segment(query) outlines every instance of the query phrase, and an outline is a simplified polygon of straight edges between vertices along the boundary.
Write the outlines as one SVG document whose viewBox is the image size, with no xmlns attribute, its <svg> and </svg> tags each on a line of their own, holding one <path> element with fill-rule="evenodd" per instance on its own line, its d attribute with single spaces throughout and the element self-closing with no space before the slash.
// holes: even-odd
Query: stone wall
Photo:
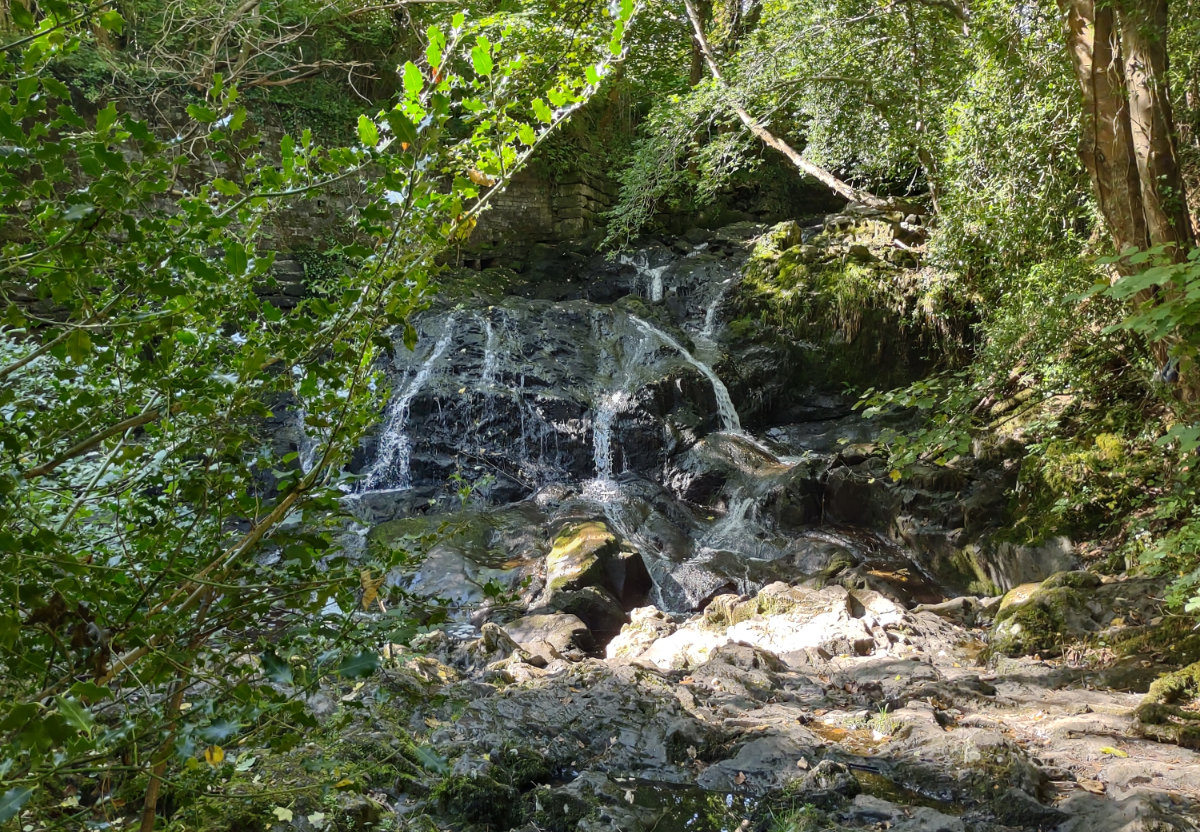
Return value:
<svg viewBox="0 0 1200 832">
<path fill-rule="evenodd" d="M 448 255 L 468 265 L 483 267 L 499 264 L 517 266 L 535 244 L 585 239 L 602 227 L 602 214 L 615 202 L 617 191 L 615 184 L 598 175 L 576 171 L 558 175 L 535 163 L 516 175 L 504 192 L 496 196 L 482 216 L 468 243 Z M 264 286 L 264 296 L 281 308 L 291 308 L 304 293 L 305 263 L 337 242 L 346 242 L 353 233 L 354 217 L 364 199 L 364 181 L 352 176 L 274 213 L 264 226 L 260 247 L 277 252 L 273 275 L 279 286 Z M 136 102 L 125 102 L 125 108 L 135 116 L 169 131 L 180 131 L 194 124 L 186 112 L 187 101 L 160 97 L 152 107 Z M 250 129 L 260 135 L 259 146 L 269 154 L 277 149 L 286 129 L 278 109 L 249 103 Z M 204 173 L 216 173 L 237 182 L 244 173 L 231 163 L 221 163 Z"/>
<path fill-rule="evenodd" d="M 580 171 L 557 176 L 535 166 L 518 173 L 505 191 L 494 198 L 488 210 L 484 212 L 462 253 L 465 262 L 484 267 L 497 264 L 508 265 L 518 261 L 536 244 L 585 238 L 599 230 L 603 223 L 602 215 L 616 200 L 616 186 L 607 179 Z"/>
</svg>

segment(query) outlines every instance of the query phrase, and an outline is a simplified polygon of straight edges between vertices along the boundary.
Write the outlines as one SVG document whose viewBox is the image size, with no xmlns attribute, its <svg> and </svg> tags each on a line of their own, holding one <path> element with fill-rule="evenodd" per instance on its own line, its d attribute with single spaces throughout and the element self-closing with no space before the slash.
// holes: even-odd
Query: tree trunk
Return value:
<svg viewBox="0 0 1200 832">
<path fill-rule="evenodd" d="M 1177 153 L 1175 129 L 1168 91 L 1168 56 L 1167 51 L 1168 13 L 1166 0 L 1125 0 L 1119 4 L 1125 73 L 1129 104 L 1129 119 L 1141 188 L 1142 204 L 1151 245 L 1173 244 L 1175 255 L 1181 258 L 1193 240 Z"/>
<path fill-rule="evenodd" d="M 1058 0 L 1066 18 L 1068 47 L 1082 92 L 1083 106 L 1080 153 L 1117 252 L 1163 245 L 1166 255 L 1181 263 L 1194 241 L 1177 154 L 1177 142 L 1168 91 L 1167 0 Z M 1182 396 L 1190 401 L 1200 397 L 1200 374 L 1194 360 L 1188 360 L 1180 372 Z M 1174 338 L 1169 337 L 1151 345 L 1159 364 L 1165 366 Z M 1138 266 L 1122 261 L 1116 265 L 1114 279 L 1140 270 Z M 1135 297 L 1137 304 L 1154 303 L 1158 294 L 1150 290 Z"/>
<path fill-rule="evenodd" d="M 1120 43 L 1113 10 L 1107 6 L 1097 7 L 1095 0 L 1060 0 L 1067 13 L 1068 44 L 1083 96 L 1080 155 L 1091 179 L 1097 201 L 1118 252 L 1129 247 L 1144 249 L 1149 243 L 1141 200 L 1141 187 L 1127 107 L 1127 97 Z"/>
<path fill-rule="evenodd" d="M 691 48 L 690 53 L 689 86 L 694 87 L 700 83 L 704 76 L 704 59 L 701 46 L 697 38 L 693 27 L 689 25 Z M 702 29 L 708 22 L 711 16 L 712 0 L 697 0 L 696 9 Z"/>
<path fill-rule="evenodd" d="M 801 172 L 815 179 L 843 198 L 876 209 L 887 209 L 897 207 L 898 203 L 880 198 L 869 192 L 858 189 L 841 180 L 831 173 L 807 160 L 798 152 L 751 115 L 731 94 L 729 100 L 730 105 L 745 127 L 765 144 L 781 153 Z M 715 82 L 728 93 L 729 91 L 704 32 L 704 26 L 694 0 L 684 0 L 685 8 L 693 29 L 693 39 Z"/>
</svg>

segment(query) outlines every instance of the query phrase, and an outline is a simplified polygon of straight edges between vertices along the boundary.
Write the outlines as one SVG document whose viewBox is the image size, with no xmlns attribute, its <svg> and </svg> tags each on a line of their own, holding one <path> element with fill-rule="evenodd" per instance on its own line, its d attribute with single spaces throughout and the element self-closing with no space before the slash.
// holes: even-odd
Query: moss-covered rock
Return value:
<svg viewBox="0 0 1200 832">
<path fill-rule="evenodd" d="M 547 586 L 550 591 L 581 589 L 586 586 L 602 586 L 606 581 L 605 557 L 616 552 L 619 545 L 618 539 L 601 520 L 568 525 L 555 538 L 546 562 Z"/>
<path fill-rule="evenodd" d="M 1099 578 L 1086 572 L 1064 572 L 1052 576 L 1041 583 L 1021 585 L 1010 591 L 1001 602 L 991 634 L 991 645 L 994 652 L 1010 656 L 1037 654 L 1051 656 L 1060 654 L 1067 643 L 1097 628 L 1089 609 L 1087 591 L 1099 585 Z"/>
<path fill-rule="evenodd" d="M 1200 661 L 1162 677 L 1151 685 L 1150 689 L 1135 713 L 1135 729 L 1144 736 L 1162 742 L 1170 742 L 1187 748 L 1200 749 Z"/>
<path fill-rule="evenodd" d="M 491 754 L 484 768 L 466 773 L 454 773 L 441 780 L 431 791 L 430 798 L 446 816 L 457 820 L 500 829 L 506 829 L 521 823 L 531 807 L 520 796 L 535 786 L 549 781 L 552 773 L 551 766 L 544 756 L 527 747 L 508 747 Z"/>
</svg>

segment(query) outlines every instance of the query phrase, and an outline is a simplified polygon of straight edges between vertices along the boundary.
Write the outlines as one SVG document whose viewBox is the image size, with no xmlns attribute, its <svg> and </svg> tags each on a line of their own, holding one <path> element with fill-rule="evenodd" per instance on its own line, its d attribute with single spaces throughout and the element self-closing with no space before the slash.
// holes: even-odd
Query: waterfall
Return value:
<svg viewBox="0 0 1200 832">
<path fill-rule="evenodd" d="M 496 347 L 496 334 L 490 316 L 485 314 L 484 323 L 486 342 L 480 380 L 481 385 L 486 388 L 494 384 L 498 363 L 498 353 Z"/>
<path fill-rule="evenodd" d="M 723 432 L 742 434 L 741 422 L 727 388 L 710 366 L 697 359 L 675 339 L 665 332 L 639 317 L 631 315 L 631 320 L 646 334 L 656 338 L 679 353 L 681 357 L 707 377 L 712 385 Z"/>
<path fill-rule="evenodd" d="M 732 279 L 724 280 L 720 289 L 706 309 L 703 326 L 699 336 L 711 342 L 715 333 L 717 318 L 717 313 L 720 305 L 725 296 Z"/>
<path fill-rule="evenodd" d="M 298 461 L 302 472 L 307 475 L 313 468 L 316 463 L 316 456 L 321 444 L 308 433 L 306 426 L 307 413 L 302 409 L 298 412 L 299 435 L 298 452 Z"/>
<path fill-rule="evenodd" d="M 697 541 L 697 548 L 714 549 L 738 549 L 737 543 L 744 535 L 748 522 L 748 517 L 755 505 L 755 497 L 739 494 L 730 500 L 725 515 L 716 521 Z"/>
<path fill-rule="evenodd" d="M 620 405 L 625 402 L 627 395 L 622 389 L 607 394 L 600 398 L 596 404 L 593 419 L 593 442 L 596 479 L 605 482 L 611 481 L 613 477 L 613 459 L 612 454 L 613 420 Z"/>
<path fill-rule="evenodd" d="M 638 252 L 636 256 L 622 255 L 619 261 L 625 265 L 630 265 L 634 267 L 640 278 L 645 280 L 647 287 L 647 298 L 652 302 L 662 302 L 664 294 L 664 284 L 663 275 L 669 267 L 669 264 L 653 268 L 649 267 L 649 255 L 644 252 Z"/>
<path fill-rule="evenodd" d="M 441 336 L 417 371 L 393 396 L 386 411 L 374 462 L 366 473 L 361 490 L 371 490 L 388 486 L 404 489 L 411 487 L 411 440 L 407 433 L 407 426 L 410 405 L 426 383 L 433 372 L 435 365 L 448 348 L 454 333 L 455 315 L 451 314 L 446 319 Z"/>
</svg>

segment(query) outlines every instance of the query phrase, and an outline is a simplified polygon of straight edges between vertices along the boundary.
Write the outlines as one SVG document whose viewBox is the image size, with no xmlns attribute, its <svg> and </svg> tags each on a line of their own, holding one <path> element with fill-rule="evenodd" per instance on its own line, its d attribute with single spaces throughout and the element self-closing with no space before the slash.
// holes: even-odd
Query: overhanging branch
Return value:
<svg viewBox="0 0 1200 832">
<path fill-rule="evenodd" d="M 747 129 L 765 144 L 781 153 L 803 173 L 814 178 L 843 198 L 875 208 L 891 207 L 891 203 L 869 192 L 858 189 L 840 179 L 828 171 L 809 161 L 782 139 L 775 135 L 751 115 L 733 95 L 721 72 L 705 35 L 702 22 L 692 0 L 684 0 L 686 10 L 691 23 L 696 44 L 714 80 L 727 93 L 733 109 Z"/>
</svg>

